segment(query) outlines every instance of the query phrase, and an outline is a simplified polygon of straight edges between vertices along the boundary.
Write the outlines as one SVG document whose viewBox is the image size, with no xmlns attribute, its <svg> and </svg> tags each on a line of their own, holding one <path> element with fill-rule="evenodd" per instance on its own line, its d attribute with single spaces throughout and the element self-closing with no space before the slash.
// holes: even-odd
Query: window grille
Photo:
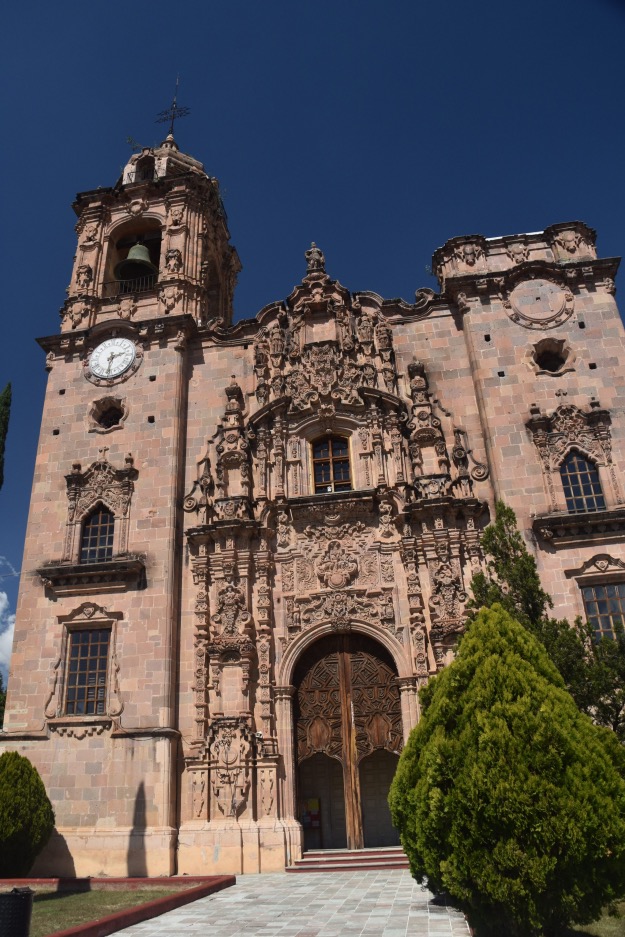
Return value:
<svg viewBox="0 0 625 937">
<path fill-rule="evenodd" d="M 66 675 L 65 702 L 65 715 L 103 715 L 106 711 L 106 698 L 110 629 L 92 629 L 81 631 L 73 631 L 69 633 Z"/>
<path fill-rule="evenodd" d="M 606 510 L 606 506 L 598 473 L 596 467 L 585 459 L 578 453 L 573 450 L 566 458 L 562 464 L 560 470 L 567 509 L 569 513 L 583 513 Z"/>
<path fill-rule="evenodd" d="M 104 506 L 100 506 L 86 518 L 82 530 L 80 557 L 80 563 L 87 564 L 101 562 L 111 559 L 113 555 L 114 524 L 115 520 L 113 513 Z"/>
<path fill-rule="evenodd" d="M 607 637 L 614 638 L 618 630 L 625 628 L 625 583 L 616 583 L 612 584 L 604 584 L 582 587 L 582 594 L 587 618 L 595 633 L 596 638 Z"/>
</svg>

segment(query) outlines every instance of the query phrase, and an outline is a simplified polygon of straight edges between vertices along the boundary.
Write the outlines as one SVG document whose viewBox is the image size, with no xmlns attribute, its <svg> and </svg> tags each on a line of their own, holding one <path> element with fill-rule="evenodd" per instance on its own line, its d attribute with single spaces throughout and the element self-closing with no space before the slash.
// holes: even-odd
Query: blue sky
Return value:
<svg viewBox="0 0 625 937">
<path fill-rule="evenodd" d="M 45 380 L 43 355 L 33 338 L 57 331 L 75 246 L 71 205 L 75 192 L 113 184 L 129 154 L 128 135 L 147 146 L 160 142 L 164 129 L 153 120 L 171 101 L 176 74 L 180 74 L 179 102 L 193 111 L 175 133 L 181 148 L 203 161 L 208 172 L 220 178 L 232 236 L 244 265 L 235 299 L 236 317 L 250 317 L 270 301 L 285 297 L 304 272 L 303 252 L 314 239 L 325 251 L 328 271 L 348 288 L 411 300 L 417 287 L 436 287 L 428 271 L 433 251 L 451 236 L 476 233 L 491 236 L 539 230 L 552 223 L 580 219 L 597 229 L 600 256 L 620 256 L 625 248 L 623 200 L 625 64 L 625 3 L 614 0 L 546 0 L 419 3 L 414 0 L 315 0 L 248 0 L 129 3 L 116 0 L 47 4 L 25 1 L 4 10 L 0 57 L 4 92 L 2 165 L 4 341 L 0 344 L 0 386 L 12 381 L 14 397 L 0 510 L 0 669 L 7 661 Z"/>
</svg>

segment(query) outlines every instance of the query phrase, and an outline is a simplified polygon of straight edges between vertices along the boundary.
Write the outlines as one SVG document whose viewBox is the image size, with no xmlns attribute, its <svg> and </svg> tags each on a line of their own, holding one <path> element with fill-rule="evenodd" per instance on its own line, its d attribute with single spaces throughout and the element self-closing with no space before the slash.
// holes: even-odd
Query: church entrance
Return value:
<svg viewBox="0 0 625 937">
<path fill-rule="evenodd" d="M 394 663 L 387 651 L 375 641 L 363 635 L 351 632 L 323 637 L 302 656 L 294 675 L 296 693 L 294 702 L 297 752 L 297 790 L 299 817 L 304 827 L 304 849 L 358 849 L 399 844 L 399 836 L 392 825 L 386 797 L 396 768 L 403 738 L 400 699 Z"/>
</svg>

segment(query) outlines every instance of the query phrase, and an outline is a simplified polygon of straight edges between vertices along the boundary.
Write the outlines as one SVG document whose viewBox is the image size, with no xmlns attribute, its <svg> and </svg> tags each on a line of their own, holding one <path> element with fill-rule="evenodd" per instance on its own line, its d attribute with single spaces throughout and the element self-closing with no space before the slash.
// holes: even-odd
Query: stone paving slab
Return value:
<svg viewBox="0 0 625 937">
<path fill-rule="evenodd" d="M 188 932 L 215 937 L 369 937 L 468 937 L 469 929 L 463 914 L 452 908 L 434 903 L 432 894 L 417 884 L 406 870 L 383 870 L 290 875 L 283 873 L 237 876 L 237 885 L 176 910 L 117 932 L 128 937 L 180 937 Z"/>
</svg>

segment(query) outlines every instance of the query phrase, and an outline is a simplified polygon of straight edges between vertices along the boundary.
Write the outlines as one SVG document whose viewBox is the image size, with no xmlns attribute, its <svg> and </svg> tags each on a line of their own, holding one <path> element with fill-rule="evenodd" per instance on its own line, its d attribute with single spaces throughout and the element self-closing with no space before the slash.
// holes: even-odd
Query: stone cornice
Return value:
<svg viewBox="0 0 625 937">
<path fill-rule="evenodd" d="M 65 357 L 69 354 L 81 354 L 94 345 L 103 337 L 113 332 L 131 337 L 144 342 L 178 339 L 182 331 L 190 339 L 197 331 L 196 322 L 190 314 L 175 316 L 156 316 L 150 319 L 131 322 L 116 320 L 106 320 L 89 329 L 78 329 L 67 332 L 36 338 L 37 342 L 46 353 Z"/>
<path fill-rule="evenodd" d="M 538 539 L 554 546 L 562 546 L 581 545 L 591 540 L 602 542 L 620 540 L 625 532 L 625 508 L 618 508 L 609 510 L 575 514 L 561 513 L 540 514 L 533 519 L 532 528 Z"/>
<path fill-rule="evenodd" d="M 145 562 L 143 557 L 134 555 L 114 558 L 105 562 L 82 565 L 56 562 L 44 565 L 36 570 L 48 592 L 54 596 L 84 595 L 95 593 L 107 593 L 142 588 L 145 582 Z"/>
</svg>

